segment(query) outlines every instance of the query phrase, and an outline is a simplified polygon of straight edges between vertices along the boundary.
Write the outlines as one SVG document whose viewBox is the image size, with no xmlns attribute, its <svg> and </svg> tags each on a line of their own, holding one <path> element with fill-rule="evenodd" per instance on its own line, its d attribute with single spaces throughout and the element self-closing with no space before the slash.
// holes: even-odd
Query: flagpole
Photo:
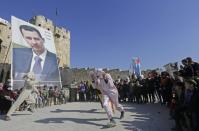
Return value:
<svg viewBox="0 0 199 131">
<path fill-rule="evenodd" d="M 56 8 L 55 13 L 55 26 L 57 26 L 57 21 L 58 17 L 57 19 L 58 15 L 58 8 Z"/>
</svg>

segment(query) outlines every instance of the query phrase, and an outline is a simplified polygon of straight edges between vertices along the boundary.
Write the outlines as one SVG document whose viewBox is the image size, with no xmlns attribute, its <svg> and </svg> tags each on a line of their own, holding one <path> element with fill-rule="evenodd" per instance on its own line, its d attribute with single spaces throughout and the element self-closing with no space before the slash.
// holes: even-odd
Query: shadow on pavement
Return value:
<svg viewBox="0 0 199 131">
<path fill-rule="evenodd" d="M 54 113 L 68 112 L 74 112 L 87 113 L 92 113 L 96 114 L 97 113 L 102 114 L 106 114 L 103 109 L 103 112 L 96 111 L 99 109 L 97 109 L 83 110 L 67 110 L 57 109 L 54 111 L 50 111 Z"/>
<path fill-rule="evenodd" d="M 123 103 L 126 112 L 129 112 L 134 113 L 129 118 L 131 119 L 125 119 L 120 121 L 120 122 L 125 129 L 132 131 L 170 131 L 172 121 L 169 120 L 169 112 L 167 107 L 161 106 L 157 103 L 158 104 L 133 104 Z"/>
<path fill-rule="evenodd" d="M 22 114 L 12 114 L 12 116 L 16 116 L 27 115 L 33 115 L 31 114 L 24 114 L 20 113 Z"/>
<path fill-rule="evenodd" d="M 20 113 L 22 114 L 13 114 L 10 116 L 20 116 L 31 115 L 33 114 L 28 114 L 22 113 L 24 114 Z M 6 121 L 5 120 L 5 116 L 6 114 L 2 115 L 0 115 L 0 120 Z"/>
<path fill-rule="evenodd" d="M 109 125 L 105 125 L 101 128 L 99 129 L 104 129 L 113 128 L 117 126 L 111 127 L 107 126 Z"/>
<path fill-rule="evenodd" d="M 66 121 L 71 121 L 75 123 L 82 124 L 86 124 L 91 125 L 100 126 L 104 127 L 106 125 L 101 124 L 97 124 L 96 122 L 104 120 L 108 120 L 104 118 L 102 119 L 88 119 L 74 118 L 45 118 L 47 119 L 43 119 L 35 121 L 37 123 L 49 124 L 50 123 L 64 123 Z"/>
<path fill-rule="evenodd" d="M 6 121 L 4 119 L 5 115 L 0 115 L 0 120 Z"/>
</svg>

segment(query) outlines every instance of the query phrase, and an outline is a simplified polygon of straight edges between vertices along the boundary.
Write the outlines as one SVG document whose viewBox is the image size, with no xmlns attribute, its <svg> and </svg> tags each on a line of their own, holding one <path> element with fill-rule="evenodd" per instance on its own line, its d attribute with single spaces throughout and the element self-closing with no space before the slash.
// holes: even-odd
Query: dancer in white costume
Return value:
<svg viewBox="0 0 199 131">
<path fill-rule="evenodd" d="M 102 104 L 103 102 L 103 106 L 107 114 L 108 118 L 111 121 L 108 124 L 109 128 L 110 127 L 116 126 L 116 122 L 114 121 L 113 116 L 112 108 L 109 104 L 109 100 L 110 101 L 117 107 L 115 108 L 121 112 L 120 118 L 121 120 L 124 116 L 124 110 L 123 106 L 119 104 L 118 99 L 118 91 L 116 87 L 113 82 L 113 80 L 110 74 L 106 73 L 105 72 L 100 70 L 95 70 L 97 71 L 91 71 L 89 74 L 92 80 L 93 86 L 95 88 L 99 89 L 101 92 L 103 97 L 102 100 L 103 98 Z"/>
</svg>

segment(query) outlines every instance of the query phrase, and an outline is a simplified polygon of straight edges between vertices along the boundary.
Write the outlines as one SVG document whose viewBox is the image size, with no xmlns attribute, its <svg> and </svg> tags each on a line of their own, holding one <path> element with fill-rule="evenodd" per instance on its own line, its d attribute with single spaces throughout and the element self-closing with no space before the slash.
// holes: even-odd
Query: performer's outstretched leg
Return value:
<svg viewBox="0 0 199 131">
<path fill-rule="evenodd" d="M 109 97 L 107 95 L 103 95 L 103 106 L 107 114 L 109 121 L 113 116 L 112 109 L 110 108 L 109 103 Z"/>
<path fill-rule="evenodd" d="M 107 126 L 109 127 L 113 127 L 116 126 L 116 122 L 114 121 L 113 116 L 112 108 L 109 103 L 110 99 L 109 100 L 109 96 L 105 95 L 103 95 L 103 106 L 107 114 L 108 118 L 109 122 L 110 121 Z"/>
<path fill-rule="evenodd" d="M 122 105 L 120 103 L 119 105 L 118 97 L 118 93 L 110 93 L 109 96 L 113 104 L 116 106 L 117 110 L 121 112 L 120 118 L 121 120 L 124 116 L 124 109 Z"/>
<path fill-rule="evenodd" d="M 5 120 L 10 120 L 10 117 L 13 112 L 21 105 L 26 98 L 30 95 L 31 91 L 32 90 L 25 90 L 27 89 L 23 90 L 17 99 L 11 107 L 7 113 L 5 117 Z"/>
</svg>

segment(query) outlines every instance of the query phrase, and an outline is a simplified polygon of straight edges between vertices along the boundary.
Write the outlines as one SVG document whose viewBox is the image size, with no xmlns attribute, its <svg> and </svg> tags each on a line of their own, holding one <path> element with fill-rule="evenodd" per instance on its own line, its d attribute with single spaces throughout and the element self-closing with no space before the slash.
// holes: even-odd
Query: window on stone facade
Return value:
<svg viewBox="0 0 199 131">
<path fill-rule="evenodd" d="M 38 24 L 38 26 L 41 26 L 41 24 Z"/>
<path fill-rule="evenodd" d="M 60 38 L 61 37 L 59 33 L 58 35 L 56 32 L 55 36 L 56 38 Z"/>
</svg>

